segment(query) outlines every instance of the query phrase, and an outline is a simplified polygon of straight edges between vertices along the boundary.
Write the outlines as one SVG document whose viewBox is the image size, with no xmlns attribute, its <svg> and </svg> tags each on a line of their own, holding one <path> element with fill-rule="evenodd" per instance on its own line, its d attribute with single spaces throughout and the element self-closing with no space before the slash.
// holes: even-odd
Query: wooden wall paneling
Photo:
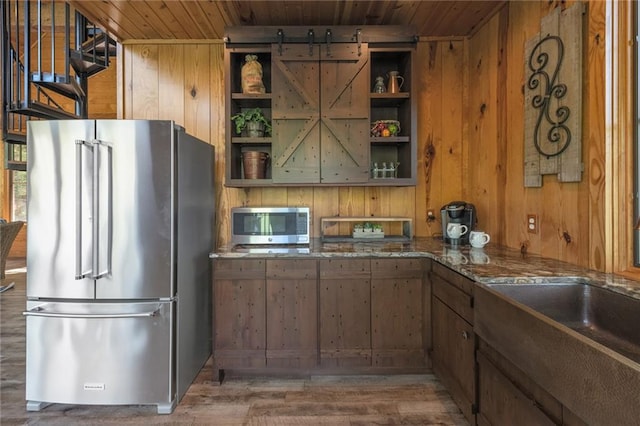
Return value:
<svg viewBox="0 0 640 426">
<path fill-rule="evenodd" d="M 189 127 L 186 121 L 188 116 L 185 110 L 185 101 L 188 96 L 185 89 L 186 85 L 185 77 L 185 73 L 189 67 L 189 57 L 185 55 L 185 45 L 158 45 L 158 64 L 159 104 L 159 117 L 162 119 L 173 120 L 179 125 L 184 126 L 187 130 Z"/>
<path fill-rule="evenodd" d="M 184 84 L 184 102 L 185 106 L 184 117 L 184 126 L 190 134 L 198 138 L 208 141 L 210 129 L 210 99 L 209 95 L 210 85 L 210 50 L 208 44 L 189 44 L 184 47 L 185 73 Z"/>
<path fill-rule="evenodd" d="M 419 77 L 418 86 L 419 134 L 418 153 L 419 158 L 418 167 L 418 184 L 416 188 L 418 194 L 423 194 L 423 200 L 416 200 L 417 207 L 416 212 L 416 235 L 423 236 L 437 235 L 441 233 L 441 223 L 439 217 L 439 211 L 444 203 L 442 171 L 445 167 L 444 163 L 446 156 L 440 133 L 442 113 L 439 103 L 443 96 L 441 83 L 442 77 L 442 71 L 440 57 L 440 43 L 436 41 L 427 41 L 418 45 L 417 54 Z M 426 219 L 428 209 L 433 209 L 436 214 L 436 221 L 427 224 Z M 428 150 L 432 150 L 432 155 L 429 154 Z"/>
<path fill-rule="evenodd" d="M 526 213 L 534 213 L 539 214 L 538 209 L 540 202 L 540 191 L 536 188 L 525 188 L 523 167 L 524 161 L 523 151 L 524 125 L 524 115 L 517 112 L 524 110 L 524 86 L 525 82 L 524 71 L 525 58 L 524 51 L 525 42 L 539 31 L 540 6 L 536 3 L 526 2 L 513 2 L 508 4 L 509 16 L 509 27 L 508 40 L 506 46 L 506 58 L 508 69 L 506 81 L 507 91 L 507 102 L 503 104 L 506 111 L 506 136 L 507 161 L 505 165 L 506 173 L 504 215 L 505 231 L 503 243 L 508 246 L 517 248 L 524 244 L 530 252 L 538 253 L 540 249 L 540 234 L 531 234 L 527 232 Z"/>
<path fill-rule="evenodd" d="M 396 217 L 407 217 L 411 218 L 415 217 L 416 211 L 416 200 L 423 197 L 418 196 L 414 187 L 399 187 L 393 189 L 389 194 L 389 204 L 390 208 L 389 212 L 389 216 Z M 402 224 L 390 222 L 383 224 L 383 228 L 388 235 L 402 235 Z"/>
<path fill-rule="evenodd" d="M 440 117 L 441 121 L 440 126 L 442 145 L 446 162 L 442 170 L 442 199 L 439 207 L 451 201 L 462 199 L 464 185 L 464 177 L 468 174 L 465 166 L 462 135 L 463 121 L 463 87 L 461 83 L 463 75 L 462 66 L 462 56 L 464 52 L 460 42 L 444 41 L 439 44 L 439 56 L 442 71 L 441 96 L 439 101 Z"/>
<path fill-rule="evenodd" d="M 585 62 L 587 69 L 587 77 L 585 81 L 587 92 L 585 110 L 586 128 L 589 130 L 584 133 L 588 147 L 585 163 L 585 178 L 589 184 L 589 199 L 581 204 L 581 208 L 587 208 L 589 216 L 589 265 L 583 265 L 602 271 L 612 272 L 609 254 L 613 247 L 608 242 L 608 233 L 612 231 L 606 227 L 606 215 L 607 207 L 612 208 L 607 202 L 605 191 L 607 178 L 605 161 L 606 157 L 606 147 L 604 143 L 606 139 L 605 106 L 606 74 L 605 54 L 606 42 L 606 8 L 608 4 L 604 2 L 590 2 L 588 9 L 588 20 L 587 58 Z"/>
<path fill-rule="evenodd" d="M 321 217 L 331 217 L 339 215 L 343 215 L 340 206 L 342 204 L 340 194 L 343 189 L 336 187 L 315 187 L 313 190 L 313 206 L 311 210 L 312 220 L 311 228 L 313 232 L 313 236 L 320 237 Z"/>
<path fill-rule="evenodd" d="M 132 89 L 131 93 L 132 97 L 132 107 L 130 118 L 137 119 L 158 119 L 159 104 L 158 47 L 157 45 L 136 45 L 131 48 L 132 54 L 131 81 Z"/>
<path fill-rule="evenodd" d="M 390 216 L 389 194 L 397 188 L 383 187 L 367 187 L 365 190 L 365 216 Z"/>
<path fill-rule="evenodd" d="M 634 72 L 633 49 L 634 44 L 630 41 L 634 39 L 634 11 L 632 2 L 618 2 L 612 9 L 613 27 L 610 31 L 615 38 L 612 42 L 612 72 L 614 80 L 612 98 L 612 127 L 613 133 L 611 142 L 612 146 L 612 155 L 611 164 L 613 179 L 609 181 L 612 188 L 612 219 L 613 238 L 611 254 L 613 271 L 626 271 L 637 274 L 638 270 L 634 265 L 632 233 L 628 230 L 635 225 L 635 221 L 633 209 L 633 174 L 627 171 L 633 170 L 633 159 L 634 133 L 635 123 L 633 118 L 634 100 L 632 94 L 625 88 L 633 86 L 635 76 Z"/>
<path fill-rule="evenodd" d="M 208 140 L 215 148 L 215 177 L 214 181 L 216 205 L 216 244 L 214 248 L 218 247 L 227 240 L 226 235 L 230 235 L 230 206 L 238 205 L 237 200 L 238 191 L 224 191 L 226 149 L 225 144 L 225 130 L 226 116 L 224 104 L 224 47 L 222 43 L 210 44 L 209 86 L 210 108 L 209 130 L 210 134 Z"/>
<path fill-rule="evenodd" d="M 338 190 L 339 197 L 338 208 L 338 216 L 350 217 L 361 216 L 365 215 L 364 208 L 365 191 L 363 187 L 340 187 Z M 330 230 L 336 233 L 328 234 L 329 235 L 349 235 L 352 231 L 352 224 L 344 222 L 340 222 L 334 225 L 335 230 Z"/>
<path fill-rule="evenodd" d="M 504 207 L 496 204 L 498 191 L 504 191 L 504 187 L 499 187 L 500 166 L 498 162 L 498 116 L 497 87 L 499 83 L 497 42 L 499 26 L 499 16 L 494 16 L 473 38 L 470 44 L 469 73 L 469 119 L 470 123 L 468 157 L 469 155 L 469 169 L 466 175 L 468 201 L 476 206 L 478 217 L 478 226 L 496 238 L 495 242 L 502 242 L 498 233 L 500 229 L 500 219 L 497 212 Z"/>
<path fill-rule="evenodd" d="M 313 204 L 313 187 L 293 187 L 286 190 L 287 200 L 286 205 L 294 207 L 303 206 L 312 208 Z"/>
<path fill-rule="evenodd" d="M 506 198 L 506 193 L 505 189 L 507 180 L 506 167 L 508 160 L 508 143 L 509 139 L 506 132 L 507 124 L 507 88 L 505 83 L 509 74 L 509 65 L 507 61 L 507 48 L 509 21 L 509 10 L 507 5 L 498 11 L 498 41 L 497 50 L 498 60 L 497 64 L 498 68 L 497 103 L 497 136 L 496 140 L 498 145 L 497 156 L 496 177 L 498 190 L 496 196 L 494 213 L 497 217 L 498 223 L 498 230 L 495 236 L 498 241 L 504 241 L 506 232 L 506 225 L 504 217 L 508 210 L 505 208 Z"/>
<path fill-rule="evenodd" d="M 88 114 L 91 119 L 113 119 L 117 117 L 117 93 L 115 89 L 117 87 L 117 70 L 119 66 L 118 62 L 118 57 L 112 57 L 110 66 L 106 69 L 88 79 Z"/>
</svg>

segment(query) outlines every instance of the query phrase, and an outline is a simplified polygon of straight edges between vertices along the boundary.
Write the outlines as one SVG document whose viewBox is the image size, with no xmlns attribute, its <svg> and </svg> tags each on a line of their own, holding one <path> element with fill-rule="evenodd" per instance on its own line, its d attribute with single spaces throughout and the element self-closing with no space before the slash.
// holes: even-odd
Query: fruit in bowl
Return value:
<svg viewBox="0 0 640 426">
<path fill-rule="evenodd" d="M 376 137 L 382 137 L 397 136 L 401 130 L 399 121 L 395 120 L 378 120 L 372 123 L 371 132 L 371 136 Z"/>
</svg>

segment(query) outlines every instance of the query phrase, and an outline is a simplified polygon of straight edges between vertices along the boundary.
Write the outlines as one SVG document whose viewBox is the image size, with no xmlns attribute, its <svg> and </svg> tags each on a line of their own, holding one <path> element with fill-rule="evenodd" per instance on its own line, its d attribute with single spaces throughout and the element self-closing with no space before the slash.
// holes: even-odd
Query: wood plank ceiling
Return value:
<svg viewBox="0 0 640 426">
<path fill-rule="evenodd" d="M 70 0 L 69 2 L 97 25 L 105 29 L 120 42 L 136 39 L 223 39 L 225 26 L 362 25 L 400 25 L 412 27 L 417 35 L 436 37 L 467 36 L 471 34 L 506 2 L 494 0 L 488 1 L 470 0 L 442 1 L 368 0 L 275 0 L 269 1 L 163 0 L 100 0 Z"/>
</svg>

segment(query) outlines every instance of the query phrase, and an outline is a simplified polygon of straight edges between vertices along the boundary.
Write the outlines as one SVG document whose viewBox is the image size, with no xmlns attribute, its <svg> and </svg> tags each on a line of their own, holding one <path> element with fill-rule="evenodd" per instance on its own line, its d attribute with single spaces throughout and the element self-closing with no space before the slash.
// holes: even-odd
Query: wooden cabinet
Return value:
<svg viewBox="0 0 640 426">
<path fill-rule="evenodd" d="M 534 425 L 551 425 L 562 424 L 562 407 L 556 400 L 533 383 L 518 369 L 480 340 L 480 347 L 477 353 L 478 369 L 478 412 L 477 419 L 479 425 L 523 424 Z"/>
<path fill-rule="evenodd" d="M 440 264 L 434 263 L 431 276 L 432 295 L 432 361 L 435 374 L 440 378 L 467 419 L 473 424 L 475 418 L 476 406 L 475 339 L 473 328 L 473 281 L 466 278 Z"/>
<path fill-rule="evenodd" d="M 320 282 L 320 310 L 319 314 L 320 328 L 320 363 L 323 368 L 360 367 L 371 367 L 371 263 L 369 259 L 332 258 L 319 260 Z"/>
<path fill-rule="evenodd" d="M 411 80 L 413 76 L 415 41 L 408 28 L 390 27 L 364 27 L 337 27 L 318 30 L 286 27 L 279 29 L 267 27 L 232 29 L 225 51 L 226 83 L 226 185 L 239 187 L 277 185 L 285 186 L 294 185 L 416 185 L 417 143 L 416 98 Z M 260 107 L 272 122 L 272 137 L 252 138 L 238 136 L 228 117 L 244 109 Z M 258 95 L 242 94 L 240 80 L 241 70 L 246 54 L 256 54 L 263 68 L 263 77 L 266 93 Z M 270 155 L 264 179 L 244 179 L 242 154 L 247 151 L 262 151 Z M 372 93 L 376 76 L 383 76 L 386 83 L 390 71 L 397 71 L 404 79 L 399 93 Z M 395 120 L 400 122 L 401 133 L 393 136 L 371 137 L 372 123 L 378 120 Z M 381 167 L 400 164 L 396 172 L 373 173 L 374 162 Z M 326 37 L 321 40 L 313 37 L 323 33 Z"/>
<path fill-rule="evenodd" d="M 214 262 L 213 275 L 213 328 L 214 332 L 213 341 L 213 354 L 214 370 L 223 370 L 227 368 L 259 368 L 265 366 L 266 334 L 265 288 L 266 290 L 265 271 L 266 260 L 262 259 L 219 259 Z"/>
<path fill-rule="evenodd" d="M 317 343 L 318 339 L 317 294 L 317 261 L 309 259 L 268 259 L 266 271 L 266 321 L 267 325 L 266 340 L 266 349 L 267 367 L 305 369 L 317 367 L 318 362 L 318 352 Z"/>
<path fill-rule="evenodd" d="M 429 309 L 430 288 L 425 281 L 424 276 L 429 261 L 423 258 L 381 259 L 371 260 L 371 294 L 372 314 L 371 318 L 372 338 L 372 362 L 375 367 L 424 367 L 428 365 L 427 349 L 429 340 L 430 307 Z"/>
</svg>

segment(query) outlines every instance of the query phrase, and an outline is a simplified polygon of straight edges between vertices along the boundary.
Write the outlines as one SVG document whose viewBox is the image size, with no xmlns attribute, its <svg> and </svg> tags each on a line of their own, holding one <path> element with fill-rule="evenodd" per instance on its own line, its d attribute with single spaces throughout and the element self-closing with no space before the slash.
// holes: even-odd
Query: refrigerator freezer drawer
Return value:
<svg viewBox="0 0 640 426">
<path fill-rule="evenodd" d="M 175 406 L 175 384 L 172 355 L 174 313 L 174 302 L 106 303 L 62 303 L 29 301 L 25 312 L 27 332 L 26 339 L 26 397 L 28 410 L 37 410 L 45 403 L 88 404 L 106 405 L 157 404 L 159 413 L 170 413 Z"/>
</svg>

